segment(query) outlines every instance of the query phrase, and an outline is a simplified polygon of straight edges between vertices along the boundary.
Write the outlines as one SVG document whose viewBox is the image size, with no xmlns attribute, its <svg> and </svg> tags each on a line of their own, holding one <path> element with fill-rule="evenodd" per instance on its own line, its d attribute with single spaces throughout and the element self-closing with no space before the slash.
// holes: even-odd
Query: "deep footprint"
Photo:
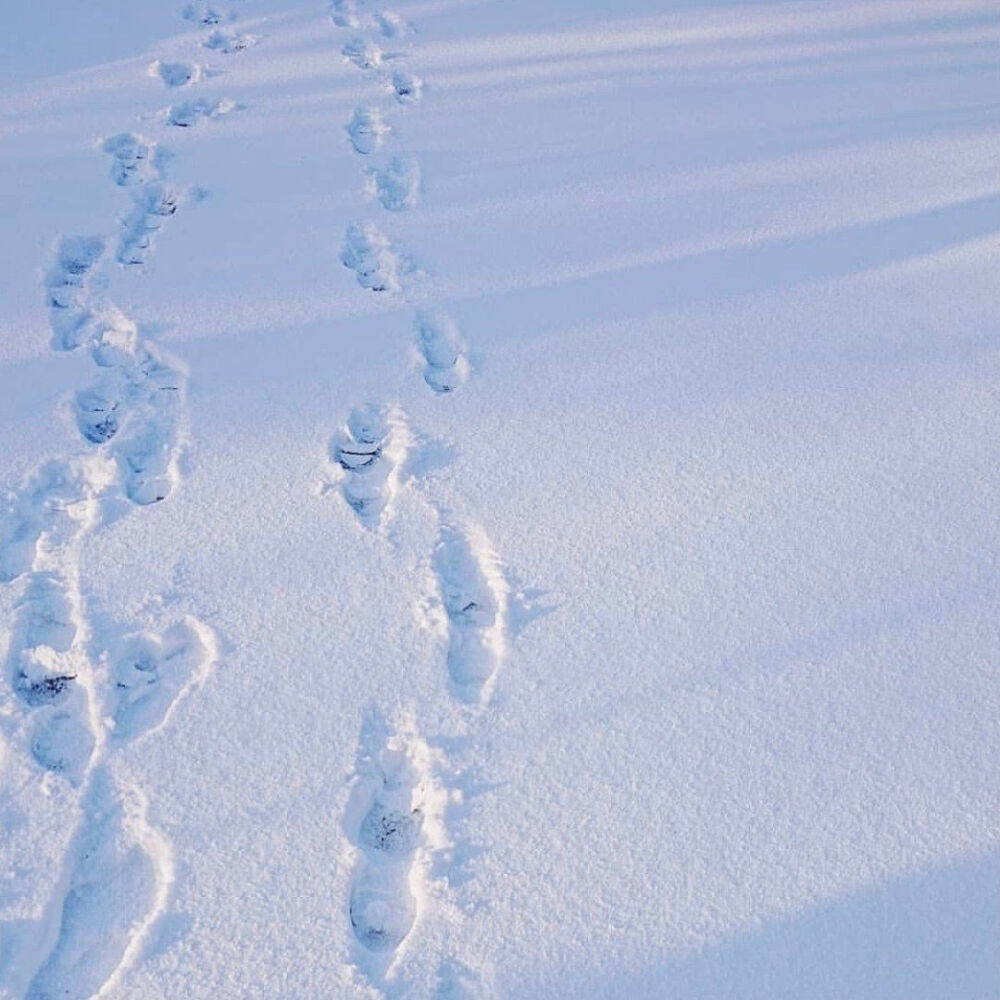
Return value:
<svg viewBox="0 0 1000 1000">
<path fill-rule="evenodd" d="M 331 444 L 331 456 L 343 471 L 342 493 L 346 501 L 366 526 L 373 527 L 378 524 L 397 486 L 399 461 L 405 446 L 398 441 L 399 432 L 393 428 L 388 413 L 371 403 L 354 408 L 345 426 Z"/>
<path fill-rule="evenodd" d="M 89 725 L 89 702 L 87 693 L 78 683 L 79 673 L 91 670 L 84 650 L 77 645 L 80 637 L 79 615 L 71 586 L 61 574 L 53 570 L 38 570 L 31 575 L 24 595 L 18 603 L 8 651 L 7 672 L 13 690 L 32 714 L 30 750 L 37 763 L 46 769 L 61 774 L 75 786 L 81 782 L 94 750 L 95 739 Z"/>
<path fill-rule="evenodd" d="M 26 1000 L 80 1000 L 97 996 L 122 967 L 136 957 L 136 948 L 155 916 L 171 874 L 165 847 L 146 823 L 144 803 L 123 795 L 105 769 L 95 771 L 84 798 L 82 825 L 71 847 L 62 898 L 56 900 L 50 919 L 57 929 L 55 945 L 27 989 Z"/>
<path fill-rule="evenodd" d="M 377 744 L 362 748 L 358 778 L 349 809 L 349 834 L 362 855 L 353 880 L 348 909 L 349 920 L 356 938 L 366 951 L 380 958 L 388 958 L 403 942 L 413 927 L 417 914 L 417 902 L 411 888 L 412 872 L 416 855 L 424 840 L 426 782 L 414 757 L 414 748 L 408 740 L 397 734 L 391 736 L 368 727 L 367 739 Z"/>
</svg>

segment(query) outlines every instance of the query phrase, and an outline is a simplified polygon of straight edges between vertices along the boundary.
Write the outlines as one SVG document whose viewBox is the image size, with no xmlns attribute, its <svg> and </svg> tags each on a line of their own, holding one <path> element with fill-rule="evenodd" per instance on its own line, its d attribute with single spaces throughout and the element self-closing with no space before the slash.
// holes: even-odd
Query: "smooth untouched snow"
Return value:
<svg viewBox="0 0 1000 1000">
<path fill-rule="evenodd" d="M 1000 544 L 998 232 L 997 13 L 994 0 L 691 0 L 555 3 L 501 0 L 155 2 L 56 3 L 13 6 L 0 43 L 0 448 L 5 457 L 0 522 L 0 994 L 5 998 L 664 998 L 688 1000 L 995 1000 L 1000 980 Z"/>
</svg>

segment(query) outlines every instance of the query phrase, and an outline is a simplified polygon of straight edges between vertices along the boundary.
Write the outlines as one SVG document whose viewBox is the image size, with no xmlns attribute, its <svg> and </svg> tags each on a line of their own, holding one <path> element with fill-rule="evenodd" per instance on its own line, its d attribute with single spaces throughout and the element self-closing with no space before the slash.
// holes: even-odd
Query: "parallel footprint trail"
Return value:
<svg viewBox="0 0 1000 1000">
<path fill-rule="evenodd" d="M 424 855 L 447 842 L 443 824 L 445 794 L 430 782 L 426 746 L 411 734 L 390 733 L 386 727 L 370 722 L 363 731 L 358 776 L 345 819 L 347 834 L 360 853 L 347 906 L 350 923 L 359 947 L 355 964 L 377 984 L 395 962 L 419 915 L 421 896 L 429 890 L 421 879 Z M 452 696 L 465 706 L 481 706 L 490 698 L 507 651 L 509 590 L 500 561 L 482 530 L 442 516 L 438 505 L 431 502 L 438 523 L 438 540 L 431 559 L 433 597 L 430 604 L 442 610 L 437 620 L 447 637 L 447 670 Z M 383 524 L 411 438 L 401 413 L 379 405 L 357 408 L 331 446 L 331 456 L 341 470 L 343 496 L 367 527 Z M 406 53 L 384 51 L 379 39 L 399 39 L 411 29 L 401 16 L 383 10 L 365 14 L 361 0 L 331 0 L 330 16 L 335 25 L 355 32 L 340 49 L 344 59 L 371 76 L 384 96 L 404 106 L 419 103 L 425 90 L 421 77 L 399 65 Z M 418 161 L 398 154 L 380 162 L 378 155 L 393 131 L 378 105 L 357 106 L 344 129 L 355 152 L 373 162 L 363 173 L 366 195 L 390 213 L 415 209 L 421 196 L 422 176 Z M 471 371 L 466 344 L 452 316 L 440 310 L 425 310 L 414 316 L 414 334 L 425 384 L 439 396 L 452 393 L 466 382 Z M 374 222 L 366 221 L 350 225 L 339 257 L 354 273 L 361 287 L 376 292 L 408 292 L 414 264 Z M 441 992 L 476 995 L 481 992 L 476 973 L 456 961 L 442 964 Z M 390 431 L 389 413 L 397 414 L 398 435 Z M 462 709 L 467 720 L 481 715 Z"/>
<path fill-rule="evenodd" d="M 68 407 L 84 444 L 81 454 L 45 462 L 19 491 L 6 494 L 0 507 L 0 581 L 24 580 L 3 667 L 22 712 L 9 720 L 10 729 L 23 732 L 26 749 L 38 765 L 78 789 L 68 803 L 78 803 L 82 814 L 66 858 L 63 875 L 39 924 L 2 928 L 7 946 L 24 954 L 7 958 L 29 999 L 93 997 L 113 987 L 140 953 L 147 931 L 165 910 L 173 874 L 169 843 L 147 823 L 145 796 L 116 777 L 113 751 L 162 728 L 183 698 L 205 680 L 219 656 L 213 631 L 190 615 L 158 632 L 130 632 L 107 648 L 107 633 L 96 632 L 81 591 L 79 553 L 81 540 L 102 518 L 105 501 L 126 499 L 141 507 L 167 499 L 179 480 L 179 456 L 186 436 L 186 370 L 141 333 L 134 322 L 94 292 L 111 257 L 126 268 L 144 264 L 165 221 L 176 213 L 188 194 L 165 183 L 166 154 L 155 140 L 130 131 L 104 139 L 99 147 L 111 157 L 111 180 L 130 196 L 114 251 L 103 236 L 68 236 L 60 240 L 42 282 L 55 351 L 86 350 L 94 366 L 95 382 L 75 394 Z M 160 120 L 182 127 L 235 110 L 234 102 L 197 99 L 172 107 Z M 195 86 L 204 76 L 198 63 L 155 61 L 148 70 L 170 88 Z M 222 17 L 205 4 L 191 4 L 183 16 L 202 25 L 217 25 Z M 252 37 L 227 33 L 207 46 L 236 52 L 252 43 Z"/>
</svg>

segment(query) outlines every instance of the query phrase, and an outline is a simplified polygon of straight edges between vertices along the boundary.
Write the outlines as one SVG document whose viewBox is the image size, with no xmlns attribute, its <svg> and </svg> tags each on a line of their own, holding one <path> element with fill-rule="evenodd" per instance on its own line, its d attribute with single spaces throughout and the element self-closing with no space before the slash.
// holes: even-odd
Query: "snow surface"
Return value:
<svg viewBox="0 0 1000 1000">
<path fill-rule="evenodd" d="M 0 985 L 6 998 L 670 997 L 674 1000 L 993 1000 L 1000 995 L 1000 684 L 998 461 L 1000 146 L 996 0 L 619 1 L 429 0 L 380 9 L 362 1 L 190 3 L 9 4 L 0 47 L 0 447 L 5 458 L 0 516 L 0 830 Z"/>
</svg>

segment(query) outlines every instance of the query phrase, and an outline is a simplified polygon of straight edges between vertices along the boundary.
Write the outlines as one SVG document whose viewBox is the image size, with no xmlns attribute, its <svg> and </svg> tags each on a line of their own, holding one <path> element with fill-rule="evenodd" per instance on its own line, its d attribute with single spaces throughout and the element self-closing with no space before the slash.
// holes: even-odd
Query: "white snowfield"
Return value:
<svg viewBox="0 0 1000 1000">
<path fill-rule="evenodd" d="M 635 998 L 682 1000 L 996 1000 L 1000 995 L 1000 14 L 995 0 L 428 0 L 421 2 L 246 0 L 9 3 L 0 40 L 0 989 L 3 999 L 241 1000 Z"/>
</svg>

